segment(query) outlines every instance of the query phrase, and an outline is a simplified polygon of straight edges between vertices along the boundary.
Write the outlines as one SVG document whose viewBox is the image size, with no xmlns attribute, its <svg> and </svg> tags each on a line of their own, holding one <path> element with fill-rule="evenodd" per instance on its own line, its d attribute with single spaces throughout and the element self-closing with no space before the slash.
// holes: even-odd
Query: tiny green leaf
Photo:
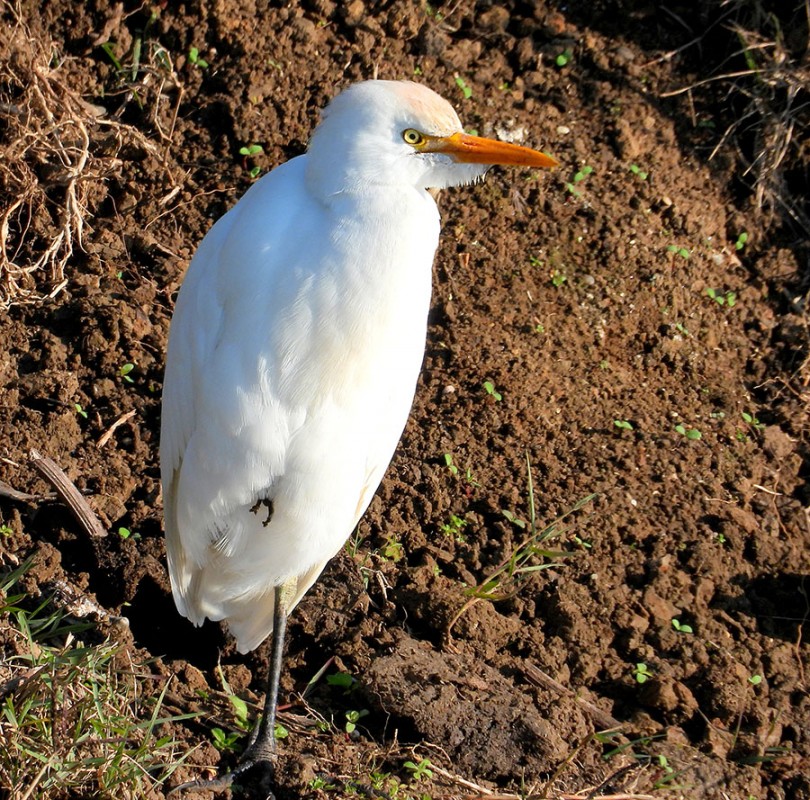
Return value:
<svg viewBox="0 0 810 800">
<path fill-rule="evenodd" d="M 455 82 L 461 91 L 465 99 L 470 99 L 472 95 L 472 90 L 466 83 L 464 79 L 460 76 L 456 75 L 455 78 Z"/>
<path fill-rule="evenodd" d="M 555 65 L 561 68 L 566 66 L 573 58 L 573 54 L 571 50 L 567 48 L 555 58 Z"/>
<path fill-rule="evenodd" d="M 502 399 L 502 395 L 495 390 L 494 384 L 490 381 L 485 381 L 483 385 L 486 392 L 491 396 L 499 403 Z"/>
</svg>

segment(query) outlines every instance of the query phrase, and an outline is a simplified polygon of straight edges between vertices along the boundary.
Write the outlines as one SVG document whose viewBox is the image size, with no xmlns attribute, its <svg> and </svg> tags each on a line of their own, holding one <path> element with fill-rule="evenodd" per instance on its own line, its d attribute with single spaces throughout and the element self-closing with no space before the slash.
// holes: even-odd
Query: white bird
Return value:
<svg viewBox="0 0 810 800">
<path fill-rule="evenodd" d="M 180 613 L 199 626 L 206 618 L 226 621 L 241 653 L 254 649 L 273 631 L 269 684 L 262 723 L 257 725 L 241 766 L 215 785 L 223 785 L 252 765 L 273 760 L 275 711 L 286 617 L 351 533 L 367 507 L 391 459 L 409 413 L 424 352 L 431 287 L 431 271 L 441 226 L 437 206 L 427 190 L 478 181 L 494 163 L 552 168 L 556 160 L 532 149 L 466 134 L 451 104 L 417 83 L 374 80 L 353 85 L 333 99 L 323 113 L 306 153 L 264 175 L 206 235 L 189 266 L 172 319 L 165 375 L 160 446 L 167 552 L 174 600 Z"/>
</svg>

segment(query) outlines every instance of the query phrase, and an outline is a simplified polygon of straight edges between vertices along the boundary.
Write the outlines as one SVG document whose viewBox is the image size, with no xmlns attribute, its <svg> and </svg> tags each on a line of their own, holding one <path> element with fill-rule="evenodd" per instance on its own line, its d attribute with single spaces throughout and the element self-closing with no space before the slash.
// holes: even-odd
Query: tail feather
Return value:
<svg viewBox="0 0 810 800">
<path fill-rule="evenodd" d="M 275 586 L 260 593 L 252 593 L 235 596 L 214 598 L 201 587 L 211 588 L 213 581 L 207 580 L 203 569 L 194 576 L 191 586 L 193 600 L 189 605 L 193 607 L 202 620 L 206 618 L 225 621 L 231 634 L 236 639 L 237 649 L 240 653 L 246 653 L 256 648 L 272 633 L 274 620 L 275 602 Z M 287 610 L 289 614 L 324 569 L 326 562 L 322 562 L 315 565 L 305 573 L 297 577 L 296 591 Z"/>
</svg>

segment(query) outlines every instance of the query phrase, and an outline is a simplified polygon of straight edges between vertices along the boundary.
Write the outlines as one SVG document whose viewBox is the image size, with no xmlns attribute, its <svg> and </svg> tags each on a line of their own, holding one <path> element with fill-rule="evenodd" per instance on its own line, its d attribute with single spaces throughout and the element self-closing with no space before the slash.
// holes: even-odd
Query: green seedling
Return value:
<svg viewBox="0 0 810 800">
<path fill-rule="evenodd" d="M 646 180 L 648 176 L 648 173 L 635 164 L 631 164 L 628 170 L 641 180 Z"/>
<path fill-rule="evenodd" d="M 355 528 L 354 534 L 347 540 L 344 546 L 346 552 L 349 557 L 356 560 L 360 554 L 360 549 L 363 542 L 363 539 L 358 528 Z"/>
<path fill-rule="evenodd" d="M 526 529 L 526 521 L 515 516 L 511 511 L 502 508 L 502 513 L 505 518 L 511 523 L 517 527 L 521 529 Z"/>
<path fill-rule="evenodd" d="M 565 530 L 562 524 L 564 520 L 597 496 L 592 494 L 582 499 L 570 510 L 542 529 L 537 528 L 535 501 L 530 461 L 526 455 L 529 514 L 528 521 L 520 520 L 511 512 L 503 510 L 504 516 L 518 528 L 527 530 L 528 534 L 514 549 L 478 586 L 468 588 L 465 592 L 470 598 L 451 621 L 448 627 L 448 633 L 464 613 L 474 604 L 483 600 L 495 602 L 511 597 L 517 592 L 521 581 L 539 571 L 553 567 L 556 561 L 563 557 L 572 555 L 572 551 L 559 551 L 551 550 L 544 546 L 549 541 L 560 537 Z"/>
<path fill-rule="evenodd" d="M 441 525 L 440 530 L 446 536 L 452 538 L 458 543 L 462 543 L 466 541 L 466 537 L 463 533 L 463 529 L 469 525 L 468 521 L 456 515 L 451 515 L 449 522 Z"/>
<path fill-rule="evenodd" d="M 666 787 L 670 784 L 678 777 L 679 773 L 676 773 L 675 769 L 669 764 L 666 756 L 662 754 L 658 754 L 656 758 L 659 768 L 663 771 L 663 775 L 657 779 L 653 787 L 657 789 Z"/>
<path fill-rule="evenodd" d="M 388 561 L 399 562 L 404 556 L 404 547 L 393 535 L 386 540 L 386 543 L 382 549 L 383 558 Z"/>
<path fill-rule="evenodd" d="M 697 428 L 688 428 L 682 424 L 675 425 L 675 431 L 690 440 L 700 440 L 702 437 L 702 433 Z"/>
<path fill-rule="evenodd" d="M 81 404 L 75 403 L 73 406 L 76 413 L 85 419 L 88 419 L 88 414 L 83 408 Z"/>
<path fill-rule="evenodd" d="M 263 146 L 256 144 L 250 144 L 252 145 L 242 146 L 239 150 L 239 154 L 243 156 L 246 165 L 247 160 L 256 156 L 257 155 L 264 153 Z M 261 171 L 261 167 L 255 165 L 248 171 L 251 179 L 257 178 Z"/>
<path fill-rule="evenodd" d="M 348 692 L 352 690 L 356 687 L 357 681 L 351 674 L 343 672 L 338 672 L 327 676 L 326 681 L 328 685 L 342 688 Z"/>
<path fill-rule="evenodd" d="M 486 381 L 483 383 L 483 387 L 487 393 L 491 396 L 499 403 L 502 399 L 502 395 L 495 390 L 494 384 L 490 381 Z"/>
<path fill-rule="evenodd" d="M 13 534 L 13 528 L 5 523 L 0 526 L 0 536 L 7 537 Z"/>
<path fill-rule="evenodd" d="M 753 674 L 747 679 L 750 684 L 754 686 L 760 685 L 763 679 L 762 675 L 758 674 Z"/>
<path fill-rule="evenodd" d="M 731 308 L 736 305 L 736 293 L 730 290 L 725 292 L 711 288 L 707 288 L 704 293 L 710 298 L 716 302 L 719 306 L 724 307 Z"/>
<path fill-rule="evenodd" d="M 131 532 L 128 528 L 124 527 L 119 527 L 117 532 L 119 536 L 122 540 L 132 539 L 133 541 L 137 541 L 141 540 L 141 535 L 136 532 Z"/>
<path fill-rule="evenodd" d="M 689 259 L 691 254 L 689 250 L 686 248 L 675 245 L 669 245 L 666 251 L 680 255 L 684 259 Z"/>
<path fill-rule="evenodd" d="M 259 154 L 263 153 L 264 151 L 262 146 L 257 144 L 252 144 L 250 145 L 241 147 L 239 151 L 240 155 L 247 157 L 252 157 Z"/>
<path fill-rule="evenodd" d="M 242 734 L 235 732 L 226 732 L 218 727 L 213 727 L 211 733 L 214 747 L 221 752 L 227 752 L 229 751 L 238 752 L 241 748 L 238 741 L 242 738 Z"/>
<path fill-rule="evenodd" d="M 118 375 L 126 382 L 132 384 L 134 383 L 134 381 L 130 374 L 134 369 L 135 365 L 131 363 L 126 363 L 120 367 L 118 371 Z"/>
<path fill-rule="evenodd" d="M 551 282 L 556 288 L 560 288 L 564 285 L 567 280 L 567 276 L 563 273 L 555 269 L 551 277 Z"/>
<path fill-rule="evenodd" d="M 455 82 L 458 87 L 461 91 L 465 99 L 470 99 L 472 96 L 472 90 L 461 76 L 455 74 Z"/>
<path fill-rule="evenodd" d="M 593 173 L 594 168 L 588 165 L 585 165 L 578 171 L 574 175 L 571 182 L 567 182 L 565 185 L 567 190 L 576 197 L 581 197 L 582 193 L 575 186 L 585 180 L 589 175 Z"/>
<path fill-rule="evenodd" d="M 682 623 L 676 618 L 671 619 L 672 626 L 677 632 L 687 634 L 692 634 L 693 630 L 691 626 L 687 624 Z"/>
<path fill-rule="evenodd" d="M 653 676 L 645 663 L 641 662 L 636 664 L 633 670 L 633 676 L 638 684 L 644 684 Z"/>
<path fill-rule="evenodd" d="M 247 731 L 250 727 L 248 719 L 248 707 L 246 702 L 241 698 L 234 694 L 229 694 L 228 697 L 234 711 L 235 722 L 238 728 L 243 731 Z"/>
<path fill-rule="evenodd" d="M 120 74 L 126 71 L 125 70 L 121 62 L 117 57 L 115 53 L 115 43 L 109 41 L 101 44 L 102 49 L 113 65 L 116 72 Z"/>
<path fill-rule="evenodd" d="M 289 734 L 288 729 L 280 723 L 276 722 L 274 726 L 274 738 L 277 740 L 282 740 L 288 738 Z"/>
<path fill-rule="evenodd" d="M 459 475 L 459 467 L 454 462 L 452 454 L 448 453 L 444 453 L 444 460 L 447 467 L 453 476 L 458 477 Z M 471 468 L 467 467 L 464 473 L 464 479 L 469 486 L 473 487 L 480 488 L 480 484 L 476 481 L 472 472 Z"/>
<path fill-rule="evenodd" d="M 330 791 L 337 790 L 339 787 L 335 784 L 330 783 L 322 777 L 314 777 L 309 783 L 307 787 L 314 791 Z"/>
<path fill-rule="evenodd" d="M 555 59 L 555 63 L 557 67 L 562 68 L 566 66 L 571 62 L 573 58 L 573 54 L 570 48 L 566 48 L 562 53 L 558 54 Z"/>
<path fill-rule="evenodd" d="M 615 427 L 621 430 L 625 430 L 630 431 L 634 430 L 633 426 L 630 422 L 626 420 L 614 419 L 613 423 Z"/>
<path fill-rule="evenodd" d="M 745 423 L 753 428 L 758 431 L 763 430 L 765 426 L 760 422 L 756 416 L 746 412 L 742 412 L 741 415 Z"/>
<path fill-rule="evenodd" d="M 204 70 L 209 67 L 208 62 L 199 55 L 199 49 L 193 46 L 189 48 L 188 56 L 188 60 L 191 65 Z"/>
<path fill-rule="evenodd" d="M 403 766 L 411 773 L 411 779 L 416 781 L 425 779 L 429 779 L 433 777 L 433 771 L 429 768 L 432 766 L 430 760 L 426 758 L 420 760 L 418 764 L 410 760 L 405 762 Z"/>
<path fill-rule="evenodd" d="M 735 250 L 739 251 L 743 250 L 747 242 L 749 237 L 748 233 L 744 231 L 739 234 L 735 242 Z"/>
<path fill-rule="evenodd" d="M 358 721 L 370 713 L 367 709 L 362 709 L 360 710 L 352 710 L 345 712 L 346 722 L 344 726 L 346 733 L 351 734 L 356 730 Z"/>
<path fill-rule="evenodd" d="M 425 12 L 429 17 L 433 18 L 436 22 L 440 22 L 445 18 L 442 12 L 437 10 L 434 6 L 427 2 L 424 7 Z"/>
</svg>

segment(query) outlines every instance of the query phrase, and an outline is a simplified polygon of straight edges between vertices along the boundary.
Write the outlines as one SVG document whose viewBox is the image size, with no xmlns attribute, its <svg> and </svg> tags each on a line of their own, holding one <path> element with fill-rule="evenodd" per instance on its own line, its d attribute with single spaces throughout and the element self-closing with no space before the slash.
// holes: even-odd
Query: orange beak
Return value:
<svg viewBox="0 0 810 800">
<path fill-rule="evenodd" d="M 448 155 L 458 162 L 494 165 L 513 165 L 546 168 L 558 167 L 559 162 L 552 157 L 527 147 L 462 133 L 455 133 L 450 136 L 430 138 L 422 152 L 436 152 Z"/>
</svg>

